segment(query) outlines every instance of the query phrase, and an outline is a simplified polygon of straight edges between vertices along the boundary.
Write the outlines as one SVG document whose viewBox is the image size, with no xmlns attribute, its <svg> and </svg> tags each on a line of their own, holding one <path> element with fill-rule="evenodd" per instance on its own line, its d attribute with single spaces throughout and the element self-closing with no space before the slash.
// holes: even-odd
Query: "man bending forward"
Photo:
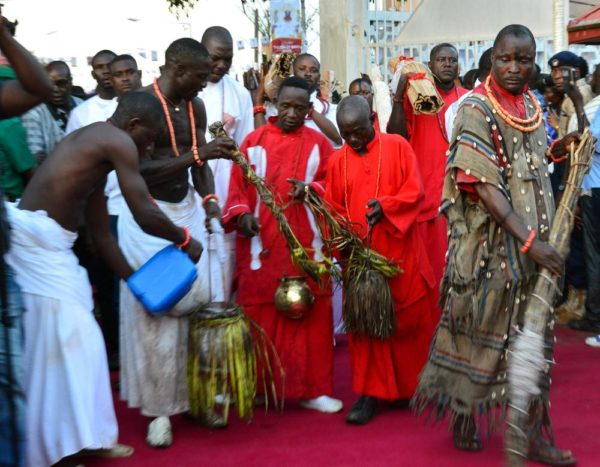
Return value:
<svg viewBox="0 0 600 467">
<path fill-rule="evenodd" d="M 134 217 L 145 232 L 181 245 L 186 237 L 184 230 L 176 226 L 153 204 L 138 167 L 139 157 L 154 140 L 163 124 L 162 110 L 157 98 L 145 93 L 129 93 L 122 97 L 110 123 L 95 123 L 71 134 L 56 147 L 48 163 L 43 165 L 30 182 L 19 205 L 7 204 L 11 228 L 11 248 L 6 260 L 16 272 L 27 312 L 25 316 L 25 387 L 28 403 L 26 413 L 28 466 L 50 465 L 82 450 L 102 450 L 100 454 L 127 455 L 133 450 L 115 444 L 118 432 L 111 394 L 105 348 L 101 332 L 92 314 L 93 304 L 91 290 L 86 272 L 79 264 L 71 248 L 77 236 L 75 232 L 81 216 L 85 215 L 98 251 L 121 278 L 126 279 L 134 272 L 122 256 L 114 237 L 110 234 L 104 189 L 107 174 L 115 168 L 123 195 Z M 193 238 L 184 249 L 197 262 L 202 248 Z"/>
</svg>

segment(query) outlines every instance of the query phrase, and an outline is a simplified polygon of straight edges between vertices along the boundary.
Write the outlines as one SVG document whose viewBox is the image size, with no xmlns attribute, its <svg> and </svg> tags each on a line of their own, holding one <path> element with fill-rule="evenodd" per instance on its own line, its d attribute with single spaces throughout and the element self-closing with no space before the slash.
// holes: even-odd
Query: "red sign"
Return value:
<svg viewBox="0 0 600 467">
<path fill-rule="evenodd" d="M 272 40 L 272 53 L 276 54 L 285 53 L 301 53 L 302 49 L 302 39 L 294 38 L 280 38 Z"/>
</svg>

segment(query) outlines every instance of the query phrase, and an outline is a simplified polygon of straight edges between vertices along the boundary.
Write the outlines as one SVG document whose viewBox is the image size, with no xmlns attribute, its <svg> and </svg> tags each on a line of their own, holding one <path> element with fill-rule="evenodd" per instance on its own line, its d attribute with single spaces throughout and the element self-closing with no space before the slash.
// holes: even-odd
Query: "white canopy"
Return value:
<svg viewBox="0 0 600 467">
<path fill-rule="evenodd" d="M 509 24 L 522 24 L 530 28 L 536 37 L 548 37 L 553 35 L 552 0 L 421 0 L 410 19 L 395 41 L 395 45 L 405 45 L 430 43 L 475 41 L 492 40 L 500 29 Z M 595 4 L 594 0 L 580 0 L 576 2 L 571 2 L 570 10 L 571 16 L 581 9 L 586 9 L 588 2 Z"/>
</svg>

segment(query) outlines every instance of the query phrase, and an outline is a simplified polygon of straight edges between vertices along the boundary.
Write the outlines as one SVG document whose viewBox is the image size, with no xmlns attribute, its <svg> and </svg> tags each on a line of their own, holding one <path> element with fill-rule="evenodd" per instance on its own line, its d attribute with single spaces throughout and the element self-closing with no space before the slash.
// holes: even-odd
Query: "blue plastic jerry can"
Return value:
<svg viewBox="0 0 600 467">
<path fill-rule="evenodd" d="M 187 255 L 174 245 L 170 245 L 154 255 L 127 280 L 127 284 L 134 295 L 143 305 L 150 314 L 157 314 L 165 312 L 172 308 L 188 293 L 198 276 L 196 266 Z"/>
</svg>

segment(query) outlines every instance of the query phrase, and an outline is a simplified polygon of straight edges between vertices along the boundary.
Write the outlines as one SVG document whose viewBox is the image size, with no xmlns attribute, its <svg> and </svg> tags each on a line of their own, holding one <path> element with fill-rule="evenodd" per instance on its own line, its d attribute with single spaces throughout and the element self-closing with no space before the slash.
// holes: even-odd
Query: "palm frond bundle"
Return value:
<svg viewBox="0 0 600 467">
<path fill-rule="evenodd" d="M 422 63 L 410 61 L 402 69 L 402 74 L 411 73 L 415 73 L 409 79 L 406 92 L 408 98 L 414 110 L 415 114 L 436 114 L 444 107 L 444 102 L 435 85 L 434 79 L 429 68 Z"/>
<path fill-rule="evenodd" d="M 302 245 L 293 232 L 282 210 L 276 203 L 273 193 L 266 185 L 263 179 L 256 175 L 249 162 L 238 149 L 234 155 L 233 160 L 242 170 L 244 178 L 252 185 L 256 188 L 259 197 L 264 205 L 270 210 L 274 217 L 280 230 L 284 236 L 290 250 L 293 262 L 317 283 L 321 284 L 323 280 L 323 276 L 328 272 L 328 265 L 324 262 L 320 262 L 310 258 L 308 251 Z M 228 136 L 221 122 L 215 122 L 210 126 L 209 130 L 213 137 L 224 137 Z"/>
<path fill-rule="evenodd" d="M 385 339 L 393 336 L 395 329 L 395 308 L 388 280 L 402 272 L 400 267 L 379 253 L 367 247 L 359 235 L 355 226 L 337 212 L 335 208 L 321 198 L 313 190 L 307 189 L 305 202 L 315 219 L 320 231 L 328 256 L 333 256 L 335 251 L 343 253 L 340 262 L 343 271 L 339 275 L 343 283 L 344 291 L 343 315 L 346 328 L 351 332 L 379 339 Z"/>
</svg>

